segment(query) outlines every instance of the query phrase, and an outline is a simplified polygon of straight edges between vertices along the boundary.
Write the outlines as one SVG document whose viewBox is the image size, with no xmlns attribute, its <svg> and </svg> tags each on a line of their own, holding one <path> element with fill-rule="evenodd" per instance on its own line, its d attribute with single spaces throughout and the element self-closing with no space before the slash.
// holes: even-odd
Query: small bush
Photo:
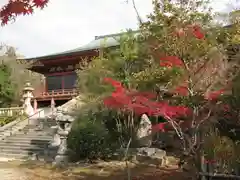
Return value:
<svg viewBox="0 0 240 180">
<path fill-rule="evenodd" d="M 0 117 L 0 127 L 5 125 L 15 120 L 16 119 L 15 115 L 14 117 Z"/>
<path fill-rule="evenodd" d="M 117 144 L 111 141 L 111 139 L 109 133 L 105 127 L 104 124 L 100 123 L 101 122 L 92 121 L 91 117 L 87 116 L 79 117 L 79 119 L 74 123 L 71 131 L 68 137 L 68 147 L 70 151 L 70 159 L 74 161 L 77 161 L 83 159 L 93 160 L 98 159 L 107 159 L 111 158 L 117 147 Z"/>
<path fill-rule="evenodd" d="M 204 144 L 204 150 L 206 158 L 209 159 L 214 160 L 218 166 L 217 170 L 223 173 L 230 172 L 234 169 L 239 168 L 239 157 L 240 153 L 239 149 L 240 147 L 238 142 L 234 142 L 233 140 L 226 136 L 220 136 L 220 135 L 219 131 L 215 129 L 215 130 L 210 131 L 206 136 Z"/>
<path fill-rule="evenodd" d="M 17 120 L 15 119 L 20 118 L 22 120 L 28 117 L 26 116 L 28 115 L 24 115 L 26 114 L 20 115 L 15 114 L 12 116 L 6 116 L 8 115 L 4 116 L 0 116 L 0 127 L 1 127 L 11 122 Z"/>
</svg>

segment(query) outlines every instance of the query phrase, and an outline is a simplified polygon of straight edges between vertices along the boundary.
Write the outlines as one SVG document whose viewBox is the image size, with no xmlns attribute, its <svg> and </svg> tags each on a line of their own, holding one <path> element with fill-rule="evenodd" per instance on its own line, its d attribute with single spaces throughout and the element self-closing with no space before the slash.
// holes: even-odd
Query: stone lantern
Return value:
<svg viewBox="0 0 240 180">
<path fill-rule="evenodd" d="M 32 116 L 34 113 L 34 109 L 31 104 L 31 100 L 34 96 L 33 95 L 34 88 L 32 88 L 30 83 L 26 83 L 24 88 L 23 90 L 23 94 L 22 98 L 23 102 L 24 111 L 28 116 Z"/>
<path fill-rule="evenodd" d="M 59 139 L 56 139 L 54 140 L 59 142 L 59 145 L 57 153 L 54 164 L 58 166 L 59 165 L 63 165 L 67 163 L 68 162 L 67 147 L 67 137 L 71 129 L 72 123 L 74 120 L 75 119 L 71 116 L 65 111 L 60 107 L 58 107 L 57 110 L 56 114 L 55 119 L 57 123 L 57 135 Z"/>
</svg>

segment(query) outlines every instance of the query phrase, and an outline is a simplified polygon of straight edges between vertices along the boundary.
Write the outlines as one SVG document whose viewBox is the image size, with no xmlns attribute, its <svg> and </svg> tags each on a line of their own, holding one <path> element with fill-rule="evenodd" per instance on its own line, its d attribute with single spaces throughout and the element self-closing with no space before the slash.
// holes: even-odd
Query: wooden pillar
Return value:
<svg viewBox="0 0 240 180">
<path fill-rule="evenodd" d="M 48 78 L 44 77 L 44 91 L 47 92 L 47 87 L 48 89 L 47 84 L 47 79 Z"/>
<path fill-rule="evenodd" d="M 42 82 L 41 83 L 42 87 L 41 91 L 46 92 L 47 92 L 47 85 L 46 76 L 44 75 L 43 79 L 42 77 Z"/>
<path fill-rule="evenodd" d="M 61 88 L 63 91 L 64 87 L 64 75 L 65 74 L 61 75 Z"/>
</svg>

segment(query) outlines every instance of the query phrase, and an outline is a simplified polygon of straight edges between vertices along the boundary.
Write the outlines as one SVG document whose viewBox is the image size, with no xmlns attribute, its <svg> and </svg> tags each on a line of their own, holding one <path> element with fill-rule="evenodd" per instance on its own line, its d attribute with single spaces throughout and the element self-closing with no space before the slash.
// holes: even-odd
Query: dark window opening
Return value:
<svg viewBox="0 0 240 180">
<path fill-rule="evenodd" d="M 72 89 L 76 87 L 75 84 L 76 86 L 76 82 L 77 78 L 76 74 L 71 74 L 63 76 L 64 88 L 65 89 Z"/>
<path fill-rule="evenodd" d="M 50 91 L 60 89 L 62 89 L 62 77 L 60 76 L 48 76 L 46 79 L 47 90 Z"/>
<path fill-rule="evenodd" d="M 61 75 L 55 76 L 47 76 L 46 79 L 46 83 L 47 91 L 57 90 L 66 89 L 71 89 L 76 88 L 76 85 L 77 77 L 76 73 L 72 73 L 72 74 Z"/>
</svg>

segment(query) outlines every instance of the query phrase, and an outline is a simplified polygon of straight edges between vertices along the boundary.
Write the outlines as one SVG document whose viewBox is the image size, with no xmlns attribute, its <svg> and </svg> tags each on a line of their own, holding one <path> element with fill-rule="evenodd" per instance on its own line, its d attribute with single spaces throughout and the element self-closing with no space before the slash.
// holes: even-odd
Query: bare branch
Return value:
<svg viewBox="0 0 240 180">
<path fill-rule="evenodd" d="M 131 0 L 132 2 L 133 7 L 137 16 L 138 20 L 141 26 L 143 23 L 143 22 L 137 9 L 135 2 L 135 0 Z"/>
<path fill-rule="evenodd" d="M 205 118 L 202 119 L 198 124 L 196 128 L 196 131 L 199 129 L 200 125 L 206 121 L 208 119 L 209 119 L 210 116 L 212 112 L 211 108 L 208 112 L 208 113 Z"/>
</svg>

